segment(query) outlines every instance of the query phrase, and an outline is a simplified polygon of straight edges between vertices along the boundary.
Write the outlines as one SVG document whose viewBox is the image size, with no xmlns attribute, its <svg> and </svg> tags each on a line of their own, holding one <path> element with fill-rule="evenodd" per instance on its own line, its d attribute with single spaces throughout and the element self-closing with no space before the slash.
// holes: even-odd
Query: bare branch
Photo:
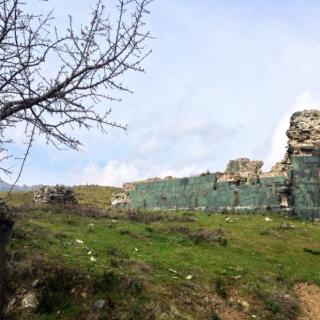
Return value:
<svg viewBox="0 0 320 320">
<path fill-rule="evenodd" d="M 112 21 L 111 15 L 107 15 L 103 1 L 99 0 L 92 10 L 89 23 L 78 28 L 74 27 L 73 19 L 70 15 L 67 29 L 62 36 L 53 24 L 53 12 L 40 16 L 25 12 L 25 5 L 19 0 L 0 0 L 0 114 L 0 145 L 0 160 L 6 158 L 5 137 L 8 128 L 25 125 L 25 137 L 29 137 L 27 150 L 22 160 L 22 166 L 17 178 L 21 176 L 22 169 L 29 154 L 35 136 L 43 135 L 48 143 L 60 149 L 65 147 L 77 150 L 82 143 L 71 134 L 75 127 L 88 129 L 95 127 L 104 132 L 110 127 L 126 130 L 126 126 L 110 120 L 110 107 L 101 108 L 102 105 L 121 100 L 119 94 L 132 91 L 120 81 L 129 71 L 144 72 L 141 64 L 150 52 L 145 47 L 146 40 L 150 38 L 150 33 L 146 29 L 144 20 L 147 13 L 147 9 L 152 0 L 118 0 L 116 20 Z M 57 66 L 55 75 L 48 76 L 45 71 L 48 64 L 53 62 Z"/>
</svg>

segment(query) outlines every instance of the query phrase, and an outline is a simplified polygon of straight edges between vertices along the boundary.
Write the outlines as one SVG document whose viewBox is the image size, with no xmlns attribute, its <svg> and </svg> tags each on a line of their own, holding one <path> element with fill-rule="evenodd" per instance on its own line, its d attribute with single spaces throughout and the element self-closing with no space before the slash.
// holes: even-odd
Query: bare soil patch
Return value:
<svg viewBox="0 0 320 320">
<path fill-rule="evenodd" d="M 298 297 L 298 299 L 301 305 L 302 310 L 302 314 L 299 318 L 299 320 L 320 320 L 320 288 L 317 286 L 313 284 L 312 285 L 305 283 L 301 283 L 295 286 L 295 291 Z"/>
</svg>

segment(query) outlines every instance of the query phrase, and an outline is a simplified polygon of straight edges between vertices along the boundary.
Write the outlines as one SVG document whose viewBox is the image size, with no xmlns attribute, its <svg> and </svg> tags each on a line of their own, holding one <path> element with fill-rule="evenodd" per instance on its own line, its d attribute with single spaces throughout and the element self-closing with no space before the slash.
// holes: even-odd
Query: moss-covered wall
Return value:
<svg viewBox="0 0 320 320">
<path fill-rule="evenodd" d="M 186 208 L 190 209 L 199 208 L 211 210 L 217 209 L 221 210 L 235 208 L 245 210 L 264 209 L 268 208 L 279 209 L 281 200 L 281 191 L 287 184 L 285 177 L 274 177 L 258 179 L 250 184 L 234 184 L 227 182 L 217 182 L 217 174 L 210 174 L 206 175 L 177 179 L 168 179 L 157 181 L 136 183 L 134 188 L 128 191 L 132 208 L 161 208 L 165 209 Z"/>
<path fill-rule="evenodd" d="M 294 211 L 297 216 L 303 218 L 311 219 L 320 218 L 320 155 L 316 154 L 315 155 L 306 157 L 298 156 L 292 156 L 292 163 L 289 176 L 292 184 L 292 192 Z"/>
<path fill-rule="evenodd" d="M 296 155 L 292 155 L 290 159 L 291 163 L 287 178 L 283 176 L 267 177 L 246 180 L 242 184 L 241 179 L 237 181 L 222 181 L 218 182 L 222 174 L 210 174 L 186 178 L 174 179 L 167 179 L 134 183 L 132 188 L 128 190 L 131 208 L 189 209 L 223 210 L 225 209 L 243 211 L 250 211 L 272 209 L 278 211 L 282 209 L 291 212 L 297 216 L 304 219 L 311 219 L 320 218 L 320 150 L 312 148 L 312 152 L 309 156 Z"/>
</svg>

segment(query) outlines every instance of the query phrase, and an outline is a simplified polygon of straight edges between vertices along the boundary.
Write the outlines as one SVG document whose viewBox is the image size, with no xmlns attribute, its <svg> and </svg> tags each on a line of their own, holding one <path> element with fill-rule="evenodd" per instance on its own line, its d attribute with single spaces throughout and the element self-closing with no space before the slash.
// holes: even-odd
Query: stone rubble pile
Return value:
<svg viewBox="0 0 320 320">
<path fill-rule="evenodd" d="M 250 160 L 247 158 L 239 158 L 241 159 L 232 160 L 228 163 L 226 171 L 222 175 L 218 180 L 218 182 L 228 182 L 237 184 L 238 183 L 253 183 L 257 181 L 262 173 L 261 169 L 263 165 L 263 161 Z"/>
<path fill-rule="evenodd" d="M 77 202 L 72 188 L 61 185 L 58 185 L 54 186 L 45 186 L 34 192 L 34 199 L 35 203 L 40 204 L 76 204 Z"/>
<path fill-rule="evenodd" d="M 125 209 L 126 208 L 130 208 L 130 200 L 127 193 L 125 192 L 124 192 L 117 194 L 113 195 L 111 199 L 111 203 L 112 207 Z"/>
</svg>

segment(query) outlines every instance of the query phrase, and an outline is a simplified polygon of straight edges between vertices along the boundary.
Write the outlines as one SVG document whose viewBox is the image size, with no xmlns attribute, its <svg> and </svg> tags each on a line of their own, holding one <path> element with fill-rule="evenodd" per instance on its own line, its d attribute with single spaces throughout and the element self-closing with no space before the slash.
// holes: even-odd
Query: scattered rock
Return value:
<svg viewBox="0 0 320 320">
<path fill-rule="evenodd" d="M 173 273 L 178 274 L 178 272 L 176 270 L 169 268 L 169 271 Z"/>
<path fill-rule="evenodd" d="M 246 311 L 248 311 L 250 306 L 248 302 L 244 300 L 238 300 L 237 303 Z"/>
<path fill-rule="evenodd" d="M 30 308 L 35 309 L 38 305 L 38 300 L 35 294 L 33 293 L 27 293 L 23 298 L 21 302 L 22 309 L 23 308 Z"/>
<path fill-rule="evenodd" d="M 7 312 L 9 312 L 15 308 L 15 305 L 17 301 L 16 298 L 12 298 L 8 303 L 6 309 Z"/>
<path fill-rule="evenodd" d="M 39 279 L 35 279 L 32 283 L 32 287 L 34 288 L 38 286 L 39 282 L 40 282 Z"/>
<path fill-rule="evenodd" d="M 92 309 L 95 310 L 99 310 L 103 309 L 103 308 L 106 304 L 106 300 L 100 299 L 96 301 L 95 301 L 93 305 L 92 304 Z"/>
<path fill-rule="evenodd" d="M 129 209 L 130 207 L 130 200 L 127 194 L 128 193 L 123 192 L 118 194 L 113 195 L 111 199 L 111 203 L 112 207 L 125 209 Z"/>
</svg>

